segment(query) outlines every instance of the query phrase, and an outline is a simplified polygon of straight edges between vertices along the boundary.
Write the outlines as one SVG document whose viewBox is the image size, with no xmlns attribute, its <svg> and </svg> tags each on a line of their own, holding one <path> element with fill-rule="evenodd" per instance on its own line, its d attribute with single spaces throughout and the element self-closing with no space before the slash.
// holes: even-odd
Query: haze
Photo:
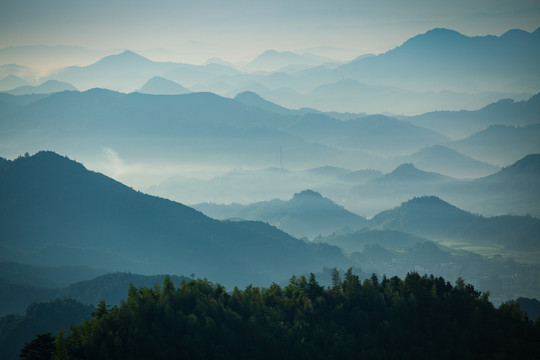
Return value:
<svg viewBox="0 0 540 360">
<path fill-rule="evenodd" d="M 193 1 L 160 0 L 151 2 L 118 0 L 77 1 L 65 0 L 38 1 L 32 0 L 4 0 L 0 4 L 0 47 L 31 45 L 61 45 L 80 46 L 94 50 L 127 49 L 140 52 L 153 60 L 201 63 L 212 57 L 218 57 L 233 63 L 246 63 L 265 50 L 308 51 L 339 60 L 350 60 L 359 55 L 371 53 L 378 54 L 389 50 L 415 35 L 436 27 L 450 28 L 469 36 L 499 35 L 512 28 L 532 31 L 537 28 L 540 15 L 540 3 L 536 1 L 505 1 L 501 0 L 443 1 L 419 0 L 403 2 L 398 0 L 382 1 L 352 1 L 348 0 L 328 1 L 314 0 L 288 1 L 251 1 L 237 0 L 224 2 L 215 0 Z M 86 64 L 99 59 L 95 57 L 87 60 Z M 84 59 L 77 59 L 79 64 L 85 65 Z"/>
</svg>

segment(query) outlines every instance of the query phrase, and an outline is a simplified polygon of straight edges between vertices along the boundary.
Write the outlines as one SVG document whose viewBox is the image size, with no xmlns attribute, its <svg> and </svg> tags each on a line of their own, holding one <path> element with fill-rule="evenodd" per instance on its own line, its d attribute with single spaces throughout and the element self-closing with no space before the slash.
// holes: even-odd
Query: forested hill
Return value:
<svg viewBox="0 0 540 360">
<path fill-rule="evenodd" d="M 51 152 L 40 152 L 33 156 L 21 157 L 0 166 L 0 260 L 18 262 L 38 266 L 87 265 L 114 271 L 128 271 L 143 274 L 169 273 L 174 274 L 195 274 L 228 284 L 243 285 L 251 283 L 259 284 L 287 278 L 290 273 L 302 273 L 319 270 L 324 266 L 336 266 L 347 262 L 338 247 L 310 244 L 294 238 L 275 228 L 260 222 L 225 222 L 214 220 L 191 208 L 178 203 L 138 192 L 101 174 L 89 171 L 81 164 Z"/>
<path fill-rule="evenodd" d="M 524 319 L 517 305 L 504 305 L 498 310 L 481 294 L 459 280 L 454 287 L 442 278 L 429 277 L 411 273 L 403 280 L 396 277 L 379 280 L 375 276 L 363 282 L 349 270 L 341 281 L 339 272 L 334 270 L 332 288 L 326 289 L 320 286 L 313 275 L 308 279 L 293 277 L 285 288 L 274 284 L 267 288 L 248 287 L 243 290 L 236 288 L 230 293 L 221 285 L 202 280 L 188 282 L 176 289 L 170 279 L 165 278 L 162 288 L 129 288 L 127 299 L 121 306 L 110 309 L 102 302 L 98 307 L 93 320 L 74 327 L 70 335 L 57 337 L 56 354 L 79 359 L 147 359 L 151 358 L 228 359 L 496 359 L 538 359 L 540 355 L 540 324 Z"/>
</svg>

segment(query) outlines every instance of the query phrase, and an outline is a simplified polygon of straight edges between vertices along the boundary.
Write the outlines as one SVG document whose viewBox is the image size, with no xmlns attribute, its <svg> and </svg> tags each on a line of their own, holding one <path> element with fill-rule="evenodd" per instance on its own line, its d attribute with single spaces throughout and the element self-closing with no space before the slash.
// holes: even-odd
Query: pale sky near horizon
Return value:
<svg viewBox="0 0 540 360">
<path fill-rule="evenodd" d="M 75 45 L 97 50 L 114 49 L 169 49 L 171 55 L 190 57 L 196 62 L 216 56 L 234 62 L 246 62 L 267 49 L 297 51 L 314 47 L 329 46 L 353 50 L 350 54 L 381 53 L 399 45 L 411 37 L 437 27 L 446 27 L 470 36 L 499 35 L 514 27 L 532 32 L 540 26 L 540 0 L 509 1 L 505 0 L 331 0 L 275 0 L 271 1 L 239 0 L 224 1 L 220 0 L 92 0 L 0 0 L 0 47 L 28 45 Z"/>
</svg>

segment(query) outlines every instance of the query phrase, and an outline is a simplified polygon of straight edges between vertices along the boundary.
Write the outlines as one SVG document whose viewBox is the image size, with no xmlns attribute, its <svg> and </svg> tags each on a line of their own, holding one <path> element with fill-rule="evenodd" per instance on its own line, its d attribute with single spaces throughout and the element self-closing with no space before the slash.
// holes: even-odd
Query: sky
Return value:
<svg viewBox="0 0 540 360">
<path fill-rule="evenodd" d="M 235 63 L 248 62 L 263 51 L 271 49 L 283 51 L 305 51 L 325 53 L 320 47 L 347 49 L 330 53 L 347 61 L 360 54 L 385 52 L 399 45 L 411 37 L 437 27 L 447 27 L 469 36 L 500 35 L 513 27 L 532 32 L 540 26 L 540 0 L 452 0 L 285 0 L 262 1 L 252 0 L 90 0 L 0 0 L 0 47 L 28 45 L 74 45 L 96 50 L 117 49 L 129 49 L 134 51 L 153 50 L 154 60 L 164 60 L 200 63 L 214 56 Z"/>
</svg>

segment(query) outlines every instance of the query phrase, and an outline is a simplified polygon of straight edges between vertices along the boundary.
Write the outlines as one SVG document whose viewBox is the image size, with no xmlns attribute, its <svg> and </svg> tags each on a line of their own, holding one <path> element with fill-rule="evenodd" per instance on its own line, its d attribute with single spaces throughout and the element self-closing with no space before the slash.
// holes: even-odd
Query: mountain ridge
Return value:
<svg viewBox="0 0 540 360">
<path fill-rule="evenodd" d="M 231 218 L 264 221 L 296 237 L 307 237 L 311 238 L 323 234 L 327 234 L 347 228 L 360 229 L 368 223 L 365 218 L 355 214 L 338 205 L 331 200 L 312 190 L 304 190 L 294 194 L 290 200 L 285 201 L 276 199 L 254 203 L 246 205 L 234 204 L 229 205 L 203 204 L 194 205 L 195 208 L 212 217 L 223 219 Z"/>
<path fill-rule="evenodd" d="M 294 238 L 272 227 L 259 222 L 223 222 L 211 219 L 198 211 L 179 203 L 137 192 L 101 174 L 88 171 L 83 165 L 51 152 L 42 152 L 32 156 L 19 158 L 2 167 L 0 175 L 0 204 L 2 204 L 0 220 L 0 244 L 4 250 L 2 259 L 38 265 L 53 265 L 88 264 L 111 270 L 127 270 L 142 273 L 194 273 L 235 284 L 268 281 L 290 273 L 291 268 L 297 271 L 333 264 L 337 261 L 345 261 L 338 248 L 314 246 Z M 27 223 L 34 223 L 32 228 L 22 226 Z M 61 259 L 66 253 L 73 254 L 68 258 Z"/>
</svg>

